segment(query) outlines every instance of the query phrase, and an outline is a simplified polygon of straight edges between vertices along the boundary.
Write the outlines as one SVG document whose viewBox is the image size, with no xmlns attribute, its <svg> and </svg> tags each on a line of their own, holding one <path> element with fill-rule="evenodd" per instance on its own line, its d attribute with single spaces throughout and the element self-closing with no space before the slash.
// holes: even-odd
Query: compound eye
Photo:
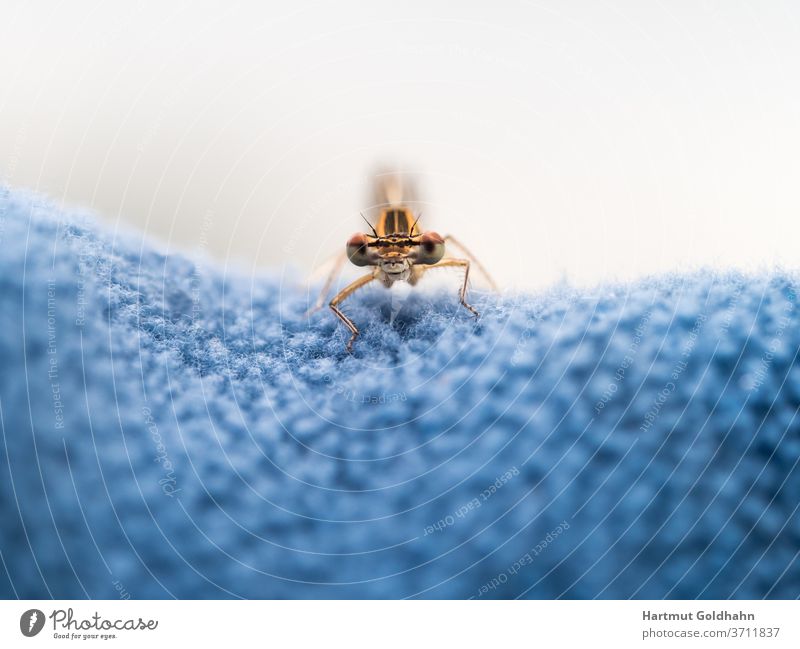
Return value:
<svg viewBox="0 0 800 649">
<path fill-rule="evenodd" d="M 371 265 L 372 261 L 372 256 L 367 246 L 368 242 L 367 236 L 362 233 L 355 233 L 348 241 L 346 247 L 347 256 L 354 265 L 361 266 Z"/>
<path fill-rule="evenodd" d="M 434 264 L 440 261 L 444 255 L 445 251 L 445 246 L 443 238 L 437 232 L 426 232 L 420 236 L 419 241 L 416 259 L 416 263 L 428 265 Z"/>
</svg>

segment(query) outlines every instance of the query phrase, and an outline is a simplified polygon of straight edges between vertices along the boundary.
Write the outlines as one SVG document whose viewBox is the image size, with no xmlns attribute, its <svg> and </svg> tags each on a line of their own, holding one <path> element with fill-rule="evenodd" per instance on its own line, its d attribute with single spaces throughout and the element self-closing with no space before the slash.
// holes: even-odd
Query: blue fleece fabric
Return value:
<svg viewBox="0 0 800 649">
<path fill-rule="evenodd" d="M 135 234 L 117 235 L 81 214 L 61 210 L 37 196 L 0 189 L 0 513 L 0 596 L 30 598 L 321 598 L 558 598 L 794 598 L 800 596 L 800 420 L 799 328 L 795 277 L 786 271 L 755 275 L 701 273 L 660 277 L 587 291 L 561 286 L 543 293 L 517 296 L 472 295 L 482 317 L 477 323 L 456 303 L 457 277 L 449 289 L 415 289 L 397 311 L 384 288 L 368 289 L 353 297 L 346 308 L 364 332 L 352 357 L 343 351 L 348 333 L 326 310 L 304 319 L 308 293 L 274 272 L 250 277 L 176 254 L 167 256 Z"/>
</svg>

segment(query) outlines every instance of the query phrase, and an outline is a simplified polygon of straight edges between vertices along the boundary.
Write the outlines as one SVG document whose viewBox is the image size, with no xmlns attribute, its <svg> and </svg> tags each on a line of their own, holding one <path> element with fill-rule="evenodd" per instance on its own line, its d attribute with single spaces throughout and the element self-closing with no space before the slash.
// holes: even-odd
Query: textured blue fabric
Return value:
<svg viewBox="0 0 800 649">
<path fill-rule="evenodd" d="M 528 296 L 473 295 L 482 317 L 477 323 L 456 303 L 456 287 L 414 290 L 401 304 L 380 287 L 355 295 L 346 308 L 365 331 L 352 357 L 345 354 L 346 330 L 325 310 L 306 320 L 307 292 L 279 275 L 226 272 L 207 261 L 163 253 L 134 233 L 116 234 L 80 214 L 62 211 L 37 196 L 3 189 L 0 199 L 0 509 L 0 594 L 5 597 L 260 598 L 296 597 L 783 598 L 800 596 L 800 434 L 800 376 L 796 361 L 800 340 L 794 276 L 784 271 L 754 275 L 694 273 L 584 290 L 563 286 Z"/>
</svg>

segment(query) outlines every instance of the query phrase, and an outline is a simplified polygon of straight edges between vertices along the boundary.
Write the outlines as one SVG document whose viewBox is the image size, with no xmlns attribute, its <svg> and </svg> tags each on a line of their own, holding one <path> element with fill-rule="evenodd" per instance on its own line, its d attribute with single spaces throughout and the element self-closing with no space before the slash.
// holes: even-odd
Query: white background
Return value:
<svg viewBox="0 0 800 649">
<path fill-rule="evenodd" d="M 448 2 L 440 1 L 300 3 L 171 2 L 167 3 L 37 2 L 4 1 L 0 31 L 0 176 L 3 182 L 47 192 L 62 204 L 91 206 L 113 223 L 130 223 L 178 249 L 203 252 L 250 269 L 295 264 L 300 275 L 343 246 L 346 236 L 361 227 L 357 211 L 366 205 L 365 188 L 377 162 L 421 177 L 427 227 L 455 234 L 471 246 L 504 285 L 541 286 L 563 277 L 584 284 L 712 263 L 721 266 L 800 265 L 800 69 L 800 6 L 795 2 L 552 2 Z"/>
</svg>

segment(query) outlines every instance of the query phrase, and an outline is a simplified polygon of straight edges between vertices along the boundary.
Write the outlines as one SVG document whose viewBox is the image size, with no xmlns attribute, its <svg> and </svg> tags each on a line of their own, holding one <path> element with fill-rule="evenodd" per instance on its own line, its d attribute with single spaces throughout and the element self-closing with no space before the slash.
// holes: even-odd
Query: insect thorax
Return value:
<svg viewBox="0 0 800 649">
<path fill-rule="evenodd" d="M 419 227 L 416 225 L 414 216 L 409 208 L 398 206 L 393 206 L 382 209 L 375 228 L 379 236 L 389 236 L 395 234 L 403 234 L 414 236 L 420 233 Z"/>
</svg>

